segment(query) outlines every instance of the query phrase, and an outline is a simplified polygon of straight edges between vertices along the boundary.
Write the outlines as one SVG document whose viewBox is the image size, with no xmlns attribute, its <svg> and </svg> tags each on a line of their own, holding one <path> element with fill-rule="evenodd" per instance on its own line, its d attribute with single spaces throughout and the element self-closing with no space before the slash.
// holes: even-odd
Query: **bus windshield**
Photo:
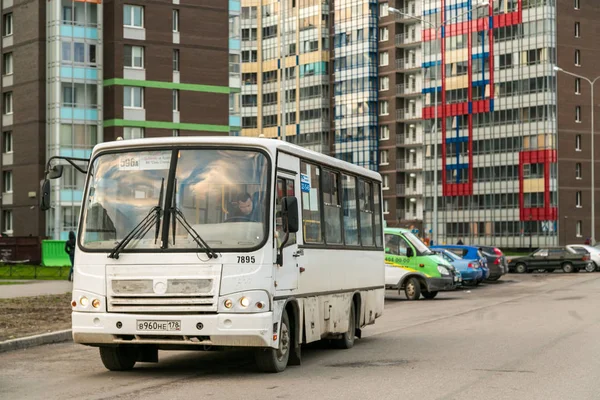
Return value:
<svg viewBox="0 0 600 400">
<path fill-rule="evenodd" d="M 268 229 L 267 211 L 269 164 L 267 157 L 261 152 L 250 150 L 211 149 L 185 149 L 149 151 L 133 151 L 100 155 L 92 163 L 87 193 L 82 214 L 81 245 L 88 250 L 109 250 L 131 232 L 154 208 L 159 207 L 164 211 L 175 211 L 212 249 L 222 251 L 255 248 L 264 242 Z M 175 219 L 175 212 L 171 214 L 169 226 L 163 227 L 164 217 L 129 243 L 124 251 L 139 249 L 159 249 L 162 245 L 162 229 L 168 229 L 168 242 L 165 247 L 169 249 L 197 249 L 199 245 L 181 219 Z"/>
</svg>

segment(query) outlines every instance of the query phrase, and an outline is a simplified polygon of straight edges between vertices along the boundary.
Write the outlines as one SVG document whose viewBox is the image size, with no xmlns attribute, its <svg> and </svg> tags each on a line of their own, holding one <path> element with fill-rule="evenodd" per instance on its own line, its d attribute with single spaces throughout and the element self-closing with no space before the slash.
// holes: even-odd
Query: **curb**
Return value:
<svg viewBox="0 0 600 400">
<path fill-rule="evenodd" d="M 72 341 L 72 330 L 64 330 L 55 332 L 20 338 L 0 342 L 0 353 L 43 345 L 63 342 Z"/>
</svg>

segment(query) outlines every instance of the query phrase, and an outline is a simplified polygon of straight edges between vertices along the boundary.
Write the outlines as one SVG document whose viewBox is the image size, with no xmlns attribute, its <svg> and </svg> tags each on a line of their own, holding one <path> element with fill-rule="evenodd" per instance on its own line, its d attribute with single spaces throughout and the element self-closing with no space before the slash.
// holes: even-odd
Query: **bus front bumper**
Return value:
<svg viewBox="0 0 600 400">
<path fill-rule="evenodd" d="M 124 344 L 188 345 L 230 346 L 251 347 L 273 347 L 273 312 L 247 314 L 234 313 L 220 314 L 166 315 L 72 312 L 72 335 L 75 343 L 91 345 Z M 144 325 L 156 330 L 141 330 Z"/>
</svg>

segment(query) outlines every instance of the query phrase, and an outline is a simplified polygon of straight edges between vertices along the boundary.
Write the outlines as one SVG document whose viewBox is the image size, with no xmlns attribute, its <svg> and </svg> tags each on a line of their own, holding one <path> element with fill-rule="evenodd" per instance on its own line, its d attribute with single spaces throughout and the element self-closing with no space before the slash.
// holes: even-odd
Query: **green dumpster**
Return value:
<svg viewBox="0 0 600 400">
<path fill-rule="evenodd" d="M 71 266 L 70 259 L 68 255 L 65 251 L 65 247 L 66 241 L 56 240 L 42 240 L 42 264 L 45 266 L 54 266 L 56 267 Z"/>
</svg>

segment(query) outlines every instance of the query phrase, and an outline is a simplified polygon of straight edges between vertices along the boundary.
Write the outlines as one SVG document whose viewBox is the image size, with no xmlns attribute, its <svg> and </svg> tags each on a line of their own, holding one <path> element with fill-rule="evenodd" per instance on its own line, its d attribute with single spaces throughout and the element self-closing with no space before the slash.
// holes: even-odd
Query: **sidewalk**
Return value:
<svg viewBox="0 0 600 400">
<path fill-rule="evenodd" d="M 64 280 L 51 281 L 33 280 L 11 280 L 7 279 L 7 281 L 18 282 L 26 282 L 28 283 L 9 285 L 0 285 L 0 298 L 30 297 L 44 295 L 54 295 L 67 293 L 72 291 L 72 282 Z"/>
</svg>

